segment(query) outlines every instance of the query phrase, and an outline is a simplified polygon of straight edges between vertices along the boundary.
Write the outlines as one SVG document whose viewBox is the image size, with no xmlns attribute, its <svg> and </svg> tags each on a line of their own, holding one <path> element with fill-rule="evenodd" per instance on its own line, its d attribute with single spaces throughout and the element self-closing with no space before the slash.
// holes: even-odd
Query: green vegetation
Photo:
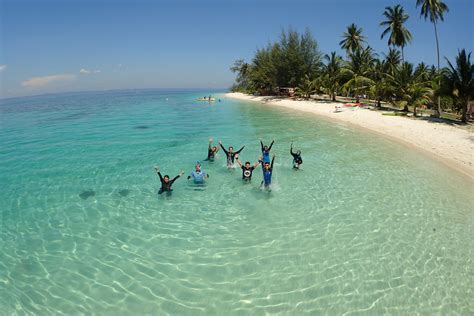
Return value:
<svg viewBox="0 0 474 316">
<path fill-rule="evenodd" d="M 440 64 L 439 43 L 437 29 L 437 24 L 438 20 L 444 21 L 444 13 L 449 11 L 449 10 L 446 4 L 440 0 L 416 0 L 416 7 L 421 6 L 420 16 L 423 16 L 426 20 L 428 17 L 433 24 L 434 28 L 436 42 L 437 56 L 437 63 L 438 75 L 440 75 Z M 438 97 L 436 112 L 436 116 L 439 117 L 441 116 L 441 107 L 440 98 Z M 441 85 L 441 82 L 438 83 Z"/>
<path fill-rule="evenodd" d="M 412 36 L 409 30 L 403 25 L 409 18 L 408 14 L 405 14 L 403 7 L 401 5 L 397 5 L 393 7 L 386 7 L 383 15 L 388 19 L 380 23 L 381 26 L 388 26 L 382 33 L 381 38 L 390 33 L 388 41 L 388 46 L 392 45 L 401 48 L 402 56 L 402 60 L 404 60 L 404 47 L 412 40 Z"/>
<path fill-rule="evenodd" d="M 274 95 L 286 90 L 280 88 L 295 88 L 295 95 L 306 99 L 315 94 L 327 94 L 331 100 L 336 101 L 338 96 L 351 97 L 358 103 L 361 96 L 372 99 L 378 108 L 382 103 L 417 114 L 418 109 L 431 109 L 435 117 L 440 117 L 442 110 L 446 112 L 443 116 L 452 116 L 457 113 L 463 122 L 468 122 L 468 104 L 474 97 L 474 66 L 471 61 L 471 54 L 462 49 L 454 61 L 447 60 L 449 66 L 440 70 L 437 24 L 444 19 L 444 14 L 449 8 L 440 0 L 417 0 L 415 5 L 421 7 L 421 16 L 433 22 L 437 47 L 438 63 L 437 67 L 423 63 L 416 65 L 404 60 L 404 49 L 412 40 L 412 35 L 404 24 L 409 18 L 401 4 L 385 8 L 380 26 L 384 28 L 380 38 L 388 37 L 388 50 L 386 54 L 378 54 L 369 46 L 361 28 L 353 23 L 348 26 L 339 44 L 346 53 L 345 59 L 334 52 L 324 55 L 320 52 L 316 41 L 308 30 L 301 34 L 294 30 L 283 30 L 278 41 L 257 50 L 253 58 L 249 63 L 243 60 L 237 60 L 231 69 L 237 75 L 232 91 L 263 95 Z"/>
<path fill-rule="evenodd" d="M 237 74 L 237 78 L 233 90 L 251 93 L 258 92 L 261 94 L 272 94 L 279 87 L 291 87 L 308 86 L 308 81 L 314 80 L 320 73 L 322 66 L 322 55 L 319 51 L 316 41 L 308 30 L 302 35 L 291 29 L 287 31 L 282 31 L 279 42 L 269 44 L 266 48 L 258 49 L 255 54 L 251 63 L 249 65 L 241 59 L 235 62 L 231 70 Z"/>
<path fill-rule="evenodd" d="M 461 120 L 466 123 L 468 119 L 467 114 L 469 101 L 474 98 L 474 64 L 472 64 L 470 59 L 471 53 L 467 54 L 464 49 L 457 54 L 455 66 L 448 59 L 447 61 L 449 66 L 444 73 L 444 82 L 448 88 L 448 92 L 453 98 L 455 102 L 456 108 L 462 112 Z"/>
</svg>

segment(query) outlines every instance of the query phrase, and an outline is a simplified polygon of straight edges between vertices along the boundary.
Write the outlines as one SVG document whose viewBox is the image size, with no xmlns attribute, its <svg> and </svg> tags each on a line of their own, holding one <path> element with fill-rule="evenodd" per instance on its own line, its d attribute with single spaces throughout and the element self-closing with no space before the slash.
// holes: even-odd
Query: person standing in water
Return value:
<svg viewBox="0 0 474 316">
<path fill-rule="evenodd" d="M 271 146 L 264 145 L 262 141 L 263 140 L 260 140 L 261 148 L 263 159 L 262 159 L 265 164 L 266 162 L 270 163 L 270 151 L 274 143 L 274 141 L 273 139 L 270 145 Z"/>
<path fill-rule="evenodd" d="M 212 146 L 213 140 L 213 138 L 210 138 L 209 141 L 208 151 L 208 155 L 206 159 L 204 160 L 209 161 L 214 161 L 216 153 L 219 151 L 219 147 L 215 146 Z"/>
<path fill-rule="evenodd" d="M 227 167 L 229 168 L 233 168 L 234 164 L 234 159 L 239 156 L 238 155 L 244 148 L 246 146 L 242 146 L 242 148 L 235 152 L 234 151 L 232 146 L 229 147 L 229 150 L 226 150 L 222 144 L 222 143 L 223 142 L 219 141 L 220 146 L 225 153 L 227 157 Z"/>
<path fill-rule="evenodd" d="M 300 150 L 296 150 L 296 152 L 293 152 L 293 143 L 291 143 L 290 150 L 290 154 L 292 155 L 293 159 L 293 168 L 295 169 L 299 169 L 300 166 L 303 162 L 301 156 L 301 152 Z"/>
<path fill-rule="evenodd" d="M 262 168 L 263 174 L 263 178 L 262 185 L 265 187 L 263 188 L 269 189 L 271 185 L 272 175 L 273 171 L 273 167 L 275 158 L 275 155 L 273 155 L 271 162 L 263 162 Z"/>
<path fill-rule="evenodd" d="M 195 170 L 189 175 L 187 179 L 189 180 L 192 179 L 195 184 L 203 184 L 205 180 L 206 180 L 210 177 L 209 176 L 206 172 L 201 169 L 201 165 L 199 161 L 198 161 L 195 167 Z"/>
<path fill-rule="evenodd" d="M 242 170 L 242 179 L 247 182 L 250 182 L 252 175 L 253 170 L 260 164 L 260 161 L 257 162 L 253 165 L 251 165 L 248 161 L 244 164 L 241 163 L 239 159 L 240 158 L 236 158 L 238 163 Z"/>
<path fill-rule="evenodd" d="M 160 178 L 161 183 L 161 187 L 158 192 L 158 194 L 162 194 L 162 193 L 166 192 L 170 195 L 172 191 L 171 187 L 175 180 L 176 180 L 185 173 L 182 171 L 174 178 L 170 180 L 169 176 L 168 175 L 162 176 L 159 170 L 159 167 L 157 166 L 156 165 L 155 169 L 157 173 Z"/>
</svg>

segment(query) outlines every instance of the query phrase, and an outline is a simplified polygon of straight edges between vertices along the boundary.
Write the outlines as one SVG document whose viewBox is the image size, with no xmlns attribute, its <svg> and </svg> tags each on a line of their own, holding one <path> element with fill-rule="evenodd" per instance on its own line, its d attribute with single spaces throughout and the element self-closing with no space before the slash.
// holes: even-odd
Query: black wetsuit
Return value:
<svg viewBox="0 0 474 316">
<path fill-rule="evenodd" d="M 208 152 L 208 156 L 206 160 L 210 161 L 214 161 L 215 157 L 215 155 L 217 151 L 215 151 L 211 148 L 213 147 L 209 147 Z"/>
<path fill-rule="evenodd" d="M 232 152 L 232 153 L 226 150 L 222 144 L 220 144 L 220 145 L 222 149 L 225 153 L 227 157 L 227 165 L 234 165 L 235 155 L 240 153 L 244 148 L 245 146 L 242 147 L 242 148 L 235 152 Z"/>
<path fill-rule="evenodd" d="M 174 182 L 174 181 L 180 177 L 180 175 L 178 175 L 174 178 L 169 180 L 168 183 L 165 182 L 160 172 L 157 172 L 160 178 L 161 184 L 162 185 L 159 191 L 158 190 L 158 194 L 163 194 L 161 193 L 166 192 L 171 193 L 172 190 L 171 187 Z"/>
<path fill-rule="evenodd" d="M 293 148 L 291 146 L 290 151 L 290 153 L 293 157 L 293 168 L 298 168 L 303 162 L 300 154 L 293 152 Z"/>
<path fill-rule="evenodd" d="M 255 168 L 254 166 L 251 166 L 247 168 L 244 164 L 241 168 L 242 170 L 242 179 L 248 181 L 250 181 L 252 176 L 252 173 Z"/>
</svg>

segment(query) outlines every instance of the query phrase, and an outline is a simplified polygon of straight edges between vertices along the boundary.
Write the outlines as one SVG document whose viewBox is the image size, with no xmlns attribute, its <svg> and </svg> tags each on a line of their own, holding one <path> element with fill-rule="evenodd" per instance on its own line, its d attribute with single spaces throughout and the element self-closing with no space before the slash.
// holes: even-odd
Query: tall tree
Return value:
<svg viewBox="0 0 474 316">
<path fill-rule="evenodd" d="M 316 41 L 311 34 L 309 30 L 307 30 L 301 35 L 297 32 L 291 29 L 287 31 L 282 31 L 279 44 L 280 52 L 279 61 L 274 61 L 276 62 L 275 66 L 278 72 L 278 77 L 277 82 L 280 87 L 298 87 L 304 80 L 305 75 L 308 75 L 312 80 L 318 72 L 321 65 L 322 56 L 318 49 L 318 46 Z"/>
<path fill-rule="evenodd" d="M 402 6 L 399 4 L 393 7 L 386 7 L 383 14 L 387 20 L 380 23 L 380 26 L 387 26 L 387 28 L 383 31 L 381 35 L 381 40 L 385 36 L 390 33 L 388 40 L 388 45 L 396 46 L 401 48 L 402 55 L 402 59 L 404 62 L 404 47 L 412 40 L 412 36 L 410 32 L 403 24 L 408 20 L 409 16 L 410 15 L 406 14 Z"/>
<path fill-rule="evenodd" d="M 362 28 L 356 27 L 358 26 L 353 23 L 352 24 L 348 26 L 346 32 L 343 33 L 343 40 L 338 44 L 342 47 L 341 48 L 346 50 L 347 54 L 353 53 L 363 48 L 363 43 L 367 42 L 366 41 L 366 37 L 362 35 Z"/>
<path fill-rule="evenodd" d="M 236 75 L 235 83 L 233 87 L 233 91 L 237 91 L 248 92 L 250 85 L 249 75 L 250 73 L 250 65 L 243 60 L 244 59 L 240 59 L 235 61 L 233 66 L 229 69 L 233 72 L 236 73 L 237 77 Z"/>
<path fill-rule="evenodd" d="M 354 93 L 356 98 L 356 103 L 359 103 L 359 96 L 362 92 L 366 91 L 372 82 L 372 80 L 370 77 L 371 68 L 374 60 L 374 55 L 373 50 L 370 46 L 363 49 L 357 50 L 349 55 L 349 59 L 344 69 L 344 73 L 349 76 L 349 80 L 345 83 L 343 87 L 349 92 Z"/>
<path fill-rule="evenodd" d="M 387 83 L 387 72 L 388 68 L 387 64 L 385 60 L 375 59 L 370 72 L 370 76 L 372 80 L 369 86 L 369 94 L 372 98 L 376 100 L 376 106 L 381 108 L 381 100 L 387 95 L 389 90 L 389 86 Z"/>
<path fill-rule="evenodd" d="M 424 80 L 424 73 L 414 71 L 413 64 L 405 62 L 398 67 L 393 76 L 389 76 L 393 91 L 393 95 L 397 104 L 403 106 L 403 110 L 408 112 L 408 105 L 413 105 L 415 114 L 416 116 L 416 107 L 422 104 L 426 104 L 428 102 L 430 93 L 430 81 Z"/>
<path fill-rule="evenodd" d="M 465 124 L 468 120 L 468 111 L 469 101 L 474 98 L 474 64 L 472 64 L 470 59 L 471 53 L 467 54 L 463 48 L 456 57 L 456 62 L 454 66 L 447 58 L 448 68 L 445 75 L 445 79 L 449 84 L 452 95 L 458 100 L 462 107 L 462 120 Z"/>
<path fill-rule="evenodd" d="M 440 62 L 439 43 L 437 30 L 437 26 L 438 20 L 444 21 L 444 13 L 449 11 L 448 6 L 441 0 L 417 0 L 416 7 L 421 6 L 420 16 L 424 16 L 425 20 L 429 18 L 433 24 L 434 28 L 436 43 L 437 54 L 437 58 L 438 74 L 440 71 Z M 437 111 L 437 117 L 441 116 L 441 103 L 440 98 L 438 98 Z"/>
<path fill-rule="evenodd" d="M 387 72 L 392 75 L 393 75 L 397 67 L 400 65 L 401 61 L 401 56 L 400 52 L 396 49 L 392 48 L 389 48 L 389 52 L 385 55 L 385 63 L 387 68 Z"/>
<path fill-rule="evenodd" d="M 325 55 L 326 63 L 324 67 L 323 82 L 322 82 L 325 92 L 331 97 L 332 101 L 336 101 L 336 96 L 339 90 L 341 78 L 341 72 L 342 58 L 333 51 L 330 55 Z"/>
<path fill-rule="evenodd" d="M 280 57 L 280 48 L 278 44 L 269 45 L 266 48 L 258 49 L 252 61 L 250 74 L 249 78 L 252 83 L 252 85 L 259 93 L 264 94 L 268 94 L 273 92 L 274 88 L 278 86 L 277 81 L 278 76 L 277 75 L 278 71 L 276 67 L 276 64 Z"/>
</svg>

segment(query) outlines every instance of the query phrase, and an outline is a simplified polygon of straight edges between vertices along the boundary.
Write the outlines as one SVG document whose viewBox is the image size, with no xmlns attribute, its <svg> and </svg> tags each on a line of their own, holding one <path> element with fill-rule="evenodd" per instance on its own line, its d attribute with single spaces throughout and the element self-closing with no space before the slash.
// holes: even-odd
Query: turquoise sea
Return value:
<svg viewBox="0 0 474 316">
<path fill-rule="evenodd" d="M 172 315 L 281 314 L 298 315 L 303 313 L 339 315 L 370 314 L 444 314 L 474 315 L 474 206 L 473 182 L 424 154 L 372 133 L 318 117 L 220 97 L 223 101 L 210 104 L 195 100 L 210 92 L 190 91 L 140 90 L 49 95 L 0 100 L 0 196 L 1 202 L 0 261 L 0 315 L 96 314 L 101 315 Z M 158 164 L 164 173 L 173 177 L 182 170 L 190 174 L 196 161 L 206 158 L 208 138 L 239 148 L 245 144 L 241 159 L 255 162 L 260 154 L 259 139 L 267 143 L 276 139 L 272 151 L 276 156 L 273 191 L 260 191 L 261 171 L 256 169 L 252 184 L 242 183 L 240 170 L 227 170 L 222 150 L 214 163 L 203 162 L 203 168 L 211 175 L 206 187 L 193 187 L 184 177 L 176 180 L 172 196 L 158 196 L 159 181 L 152 167 Z M 301 171 L 291 170 L 290 141 L 301 149 L 304 162 Z"/>
</svg>

